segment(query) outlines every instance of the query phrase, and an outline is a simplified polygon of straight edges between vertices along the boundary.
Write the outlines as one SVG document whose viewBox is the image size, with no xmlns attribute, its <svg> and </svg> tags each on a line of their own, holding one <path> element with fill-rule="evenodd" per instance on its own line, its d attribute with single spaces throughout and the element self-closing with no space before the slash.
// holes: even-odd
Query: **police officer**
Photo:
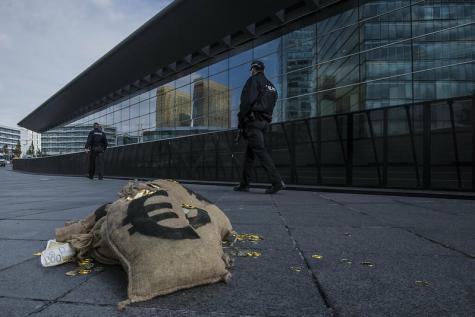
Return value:
<svg viewBox="0 0 475 317">
<path fill-rule="evenodd" d="M 89 133 L 87 141 L 85 145 L 85 149 L 89 154 L 89 173 L 88 177 L 93 180 L 97 164 L 98 174 L 98 179 L 101 180 L 103 179 L 104 169 L 104 160 L 103 156 L 108 144 L 107 140 L 106 135 L 102 130 L 102 128 L 99 123 L 95 122 L 93 128 Z"/>
<path fill-rule="evenodd" d="M 265 77 L 264 73 L 265 65 L 260 61 L 253 61 L 251 64 L 251 76 L 247 81 L 241 93 L 240 106 L 240 111 L 238 114 L 238 127 L 241 131 L 242 136 L 248 141 L 243 167 L 240 184 L 233 188 L 237 191 L 249 192 L 250 176 L 255 158 L 257 157 L 266 171 L 272 185 L 266 192 L 268 194 L 273 194 L 284 188 L 284 184 L 275 166 L 273 161 L 265 147 L 264 140 L 264 135 L 267 131 L 272 120 L 272 114 L 277 98 L 277 92 L 275 86 Z"/>
</svg>

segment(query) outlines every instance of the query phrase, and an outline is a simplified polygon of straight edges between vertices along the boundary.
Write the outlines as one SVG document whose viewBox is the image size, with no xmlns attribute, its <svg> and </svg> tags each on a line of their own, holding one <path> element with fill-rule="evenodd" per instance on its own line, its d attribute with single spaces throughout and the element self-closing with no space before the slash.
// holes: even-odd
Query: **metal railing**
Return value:
<svg viewBox="0 0 475 317">
<path fill-rule="evenodd" d="M 344 186 L 435 189 L 475 190 L 475 145 L 475 96 L 465 97 L 315 117 L 271 124 L 271 130 L 266 136 L 266 144 L 285 182 L 290 184 Z M 235 130 L 228 130 L 110 148 L 105 153 L 106 175 L 142 178 L 167 178 L 197 180 L 238 181 L 246 143 L 234 144 Z M 18 160 L 14 161 L 14 169 L 33 172 L 65 174 L 85 174 L 87 169 L 87 156 L 84 152 L 65 155 L 34 159 Z M 257 164 L 254 170 L 254 181 L 266 182 L 267 178 L 263 169 Z"/>
</svg>

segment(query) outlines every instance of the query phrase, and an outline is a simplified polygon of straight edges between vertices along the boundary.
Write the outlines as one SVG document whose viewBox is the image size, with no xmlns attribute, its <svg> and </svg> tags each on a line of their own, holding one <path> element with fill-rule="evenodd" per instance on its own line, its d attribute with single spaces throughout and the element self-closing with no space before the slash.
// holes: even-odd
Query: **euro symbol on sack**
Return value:
<svg viewBox="0 0 475 317">
<path fill-rule="evenodd" d="M 123 221 L 123 225 L 132 224 L 132 227 L 128 230 L 130 235 L 137 232 L 143 235 L 151 236 L 159 238 L 174 240 L 191 239 L 199 239 L 200 237 L 194 229 L 196 229 L 211 222 L 209 215 L 205 210 L 197 208 L 197 215 L 194 217 L 187 217 L 190 225 L 180 228 L 172 228 L 159 224 L 160 221 L 175 218 L 179 218 L 177 214 L 173 211 L 172 203 L 166 202 L 144 205 L 146 200 L 154 196 L 169 196 L 166 191 L 160 190 L 151 195 L 145 196 L 134 200 L 129 203 L 126 217 Z M 147 215 L 149 212 L 163 209 L 168 209 L 168 211 L 152 216 Z"/>
</svg>

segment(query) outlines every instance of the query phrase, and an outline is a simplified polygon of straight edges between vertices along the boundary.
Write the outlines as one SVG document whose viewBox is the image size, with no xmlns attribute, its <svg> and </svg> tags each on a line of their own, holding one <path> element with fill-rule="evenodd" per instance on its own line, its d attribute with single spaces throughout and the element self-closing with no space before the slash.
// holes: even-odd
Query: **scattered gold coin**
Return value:
<svg viewBox="0 0 475 317">
<path fill-rule="evenodd" d="M 41 256 L 42 254 L 42 252 L 37 252 L 32 254 L 34 255 L 32 256 Z"/>
<path fill-rule="evenodd" d="M 236 240 L 239 241 L 257 241 L 264 240 L 263 237 L 256 234 L 240 234 L 236 235 Z"/>
<path fill-rule="evenodd" d="M 424 287 L 426 286 L 430 286 L 430 282 L 422 280 L 416 280 L 415 282 L 416 286 L 420 286 Z"/>
<path fill-rule="evenodd" d="M 316 254 L 312 255 L 312 258 L 317 259 L 319 260 L 323 258 L 323 256 L 321 255 Z"/>
<path fill-rule="evenodd" d="M 189 209 L 194 209 L 197 208 L 193 206 L 188 204 L 182 204 L 182 208 Z"/>
<path fill-rule="evenodd" d="M 94 267 L 94 263 L 79 263 L 79 267 L 82 269 L 90 270 L 91 269 Z"/>
<path fill-rule="evenodd" d="M 249 251 L 251 252 L 247 252 L 246 251 L 245 256 L 250 257 L 257 257 L 261 256 L 261 252 L 253 251 Z"/>
<path fill-rule="evenodd" d="M 359 264 L 370 267 L 373 267 L 374 265 L 372 262 L 368 261 L 364 261 Z"/>
<path fill-rule="evenodd" d="M 74 270 L 73 271 L 69 271 L 65 273 L 65 275 L 70 276 L 76 276 L 78 273 L 78 271 Z"/>
<path fill-rule="evenodd" d="M 352 261 L 351 260 L 346 258 L 342 258 L 340 261 L 343 263 L 350 264 L 352 264 Z"/>
<path fill-rule="evenodd" d="M 81 269 L 76 272 L 81 275 L 86 275 L 91 273 L 93 271 L 89 269 Z"/>
<path fill-rule="evenodd" d="M 295 272 L 301 272 L 302 268 L 297 266 L 293 266 L 289 268 L 291 269 L 291 270 Z"/>
</svg>

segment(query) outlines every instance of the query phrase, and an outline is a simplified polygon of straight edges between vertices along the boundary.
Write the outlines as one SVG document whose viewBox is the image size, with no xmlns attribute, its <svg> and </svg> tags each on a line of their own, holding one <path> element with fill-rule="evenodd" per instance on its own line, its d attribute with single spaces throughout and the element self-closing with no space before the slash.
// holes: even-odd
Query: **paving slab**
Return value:
<svg viewBox="0 0 475 317">
<path fill-rule="evenodd" d="M 475 312 L 475 275 L 469 272 L 475 272 L 475 262 L 462 256 L 407 256 L 374 254 L 370 255 L 354 253 L 348 256 L 352 263 L 343 262 L 330 258 L 325 261 L 309 261 L 312 269 L 321 284 L 331 303 L 339 316 L 473 316 Z M 369 261 L 375 265 L 371 267 L 360 264 Z M 306 257 L 311 258 L 310 252 Z"/>
<path fill-rule="evenodd" d="M 0 316 L 11 317 L 24 317 L 46 305 L 46 302 L 12 298 L 4 298 L 0 297 Z"/>
<path fill-rule="evenodd" d="M 65 264 L 60 266 L 45 268 L 41 266 L 39 256 L 27 261 L 23 262 L 4 270 L 0 271 L 0 296 L 31 299 L 48 300 L 54 300 L 65 294 L 85 281 L 93 276 L 78 276 L 71 278 L 65 275 L 66 272 L 74 269 L 75 265 L 71 264 Z"/>
<path fill-rule="evenodd" d="M 45 240 L 54 239 L 55 235 L 55 228 L 64 226 L 64 221 L 60 220 L 50 220 L 46 221 L 38 220 L 0 220 L 0 239 L 17 239 L 40 240 Z"/>
<path fill-rule="evenodd" d="M 35 256 L 33 254 L 43 250 L 45 247 L 45 243 L 42 241 L 33 241 L 11 240 L 0 240 L 0 271 L 15 264 L 17 264 L 32 258 Z"/>
</svg>

